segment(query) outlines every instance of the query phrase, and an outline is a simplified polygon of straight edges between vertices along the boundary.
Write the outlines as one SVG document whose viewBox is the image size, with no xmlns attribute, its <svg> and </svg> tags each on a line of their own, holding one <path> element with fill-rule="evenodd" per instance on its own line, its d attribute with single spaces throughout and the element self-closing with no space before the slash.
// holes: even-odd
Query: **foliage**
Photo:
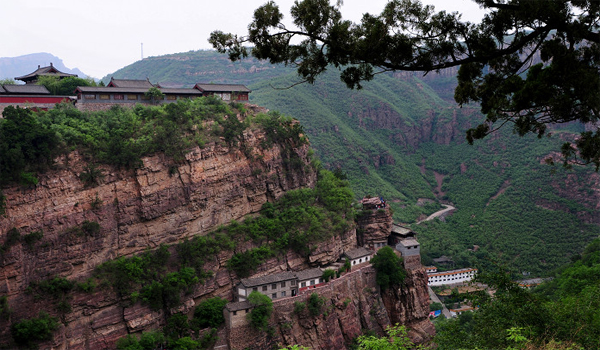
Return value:
<svg viewBox="0 0 600 350">
<path fill-rule="evenodd" d="M 0 190 L 0 216 L 2 216 L 5 214 L 6 210 L 6 197 L 1 189 Z"/>
<path fill-rule="evenodd" d="M 144 93 L 144 97 L 151 100 L 154 103 L 158 103 L 158 101 L 163 100 L 165 96 L 159 88 L 155 87 L 150 87 L 149 90 Z"/>
<path fill-rule="evenodd" d="M 283 15 L 272 0 L 256 10 L 247 35 L 240 37 L 218 31 L 212 33 L 209 41 L 219 52 L 226 53 L 234 61 L 249 55 L 278 64 L 293 65 L 305 82 L 315 83 L 316 78 L 332 66 L 341 69 L 340 78 L 351 88 L 362 88 L 362 82 L 372 80 L 377 73 L 389 71 L 435 71 L 450 67 L 460 67 L 454 99 L 459 103 L 480 102 L 486 121 L 466 133 L 470 142 L 493 132 L 493 124 L 513 123 L 515 131 L 521 135 L 531 132 L 544 135 L 549 124 L 579 121 L 584 123 L 597 121 L 600 110 L 599 71 L 600 44 L 599 29 L 600 5 L 593 0 L 556 2 L 551 0 L 540 1 L 512 0 L 508 4 L 476 0 L 487 12 L 480 24 L 462 22 L 460 13 L 435 12 L 431 5 L 424 6 L 418 1 L 390 1 L 379 16 L 367 14 L 356 24 L 343 19 L 339 8 L 329 4 L 329 0 L 304 0 L 293 4 L 291 11 L 295 29 L 282 23 Z M 600 131 L 581 134 L 581 159 L 600 165 Z M 252 49 L 241 46 L 247 42 L 253 44 Z M 573 153 L 563 152 L 572 157 Z"/>
<path fill-rule="evenodd" d="M 215 297 L 203 301 L 197 306 L 194 312 L 194 322 L 197 327 L 201 329 L 206 327 L 217 328 L 222 325 L 225 321 L 223 314 L 223 310 L 228 301 L 219 297 Z"/>
<path fill-rule="evenodd" d="M 404 350 L 413 349 L 414 345 L 410 340 L 407 334 L 406 327 L 396 324 L 397 325 L 385 327 L 387 336 L 381 338 L 371 335 L 360 335 L 357 340 L 358 344 L 358 350 Z"/>
<path fill-rule="evenodd" d="M 239 277 L 247 277 L 260 264 L 277 253 L 291 249 L 306 256 L 312 251 L 312 246 L 332 236 L 341 234 L 353 226 L 353 209 L 351 205 L 353 195 L 346 182 L 335 177 L 331 172 L 323 170 L 319 173 L 317 184 L 314 189 L 307 188 L 289 191 L 275 203 L 265 203 L 261 210 L 261 216 L 256 218 L 248 218 L 242 223 L 234 222 L 225 230 L 231 239 L 251 240 L 259 247 L 242 252 L 236 253 L 228 262 L 228 268 L 236 272 Z"/>
<path fill-rule="evenodd" d="M 305 302 L 295 301 L 294 304 L 294 313 L 299 314 L 304 310 L 306 309 L 306 304 Z"/>
<path fill-rule="evenodd" d="M 376 271 L 376 281 L 383 291 L 384 290 L 393 286 L 398 286 L 403 282 L 406 275 L 403 266 L 401 258 L 397 256 L 393 249 L 386 245 L 385 247 L 381 248 L 370 261 Z"/>
<path fill-rule="evenodd" d="M 1 296 L 0 297 L 0 320 L 7 320 L 12 312 L 9 305 L 8 304 L 8 297 L 5 295 Z"/>
<path fill-rule="evenodd" d="M 323 272 L 323 273 L 322 277 L 325 282 L 329 282 L 330 279 L 335 278 L 336 274 L 336 271 L 331 269 L 325 269 Z"/>
<path fill-rule="evenodd" d="M 11 106 L 7 106 L 2 113 L 4 118 L 0 118 L 0 184 L 11 182 L 20 182 L 24 184 L 37 184 L 37 179 L 28 172 L 46 170 L 52 163 L 54 158 L 57 154 L 57 148 L 59 144 L 59 137 L 49 128 L 41 124 L 30 110 Z"/>
<path fill-rule="evenodd" d="M 477 278 L 495 289 L 494 298 L 490 298 L 484 294 L 477 296 L 472 302 L 480 308 L 475 312 L 461 314 L 456 320 L 438 321 L 436 341 L 440 349 L 472 348 L 476 347 L 505 348 L 515 345 L 516 336 L 527 338 L 526 343 L 534 347 L 545 348 L 544 344 L 558 343 L 570 344 L 575 348 L 598 348 L 600 336 L 600 319 L 596 311 L 599 307 L 600 279 L 600 240 L 596 239 L 586 249 L 581 258 L 558 270 L 556 278 L 532 291 L 520 287 L 510 280 L 510 276 L 503 271 L 480 274 Z"/>
<path fill-rule="evenodd" d="M 441 303 L 437 302 L 434 302 L 429 305 L 430 311 L 434 311 L 441 310 L 443 309 L 443 305 Z"/>
<path fill-rule="evenodd" d="M 85 166 L 83 171 L 79 174 L 79 178 L 88 186 L 97 185 L 104 177 L 103 171 L 94 164 L 90 163 Z"/>
<path fill-rule="evenodd" d="M 33 248 L 36 242 L 40 241 L 43 237 L 43 232 L 40 230 L 36 231 L 34 231 L 30 233 L 23 235 L 22 238 L 24 242 L 28 247 L 29 249 Z"/>
<path fill-rule="evenodd" d="M 54 76 L 46 76 L 42 75 L 38 76 L 38 80 L 36 84 L 45 86 L 52 95 L 56 95 L 69 96 L 75 95 L 75 91 L 78 86 L 97 86 L 96 82 L 92 78 L 88 78 L 70 77 L 61 78 Z"/>
<path fill-rule="evenodd" d="M 116 344 L 118 350 L 153 350 L 165 343 L 165 338 L 162 332 L 154 331 L 149 332 L 142 332 L 139 339 L 133 335 L 128 335 L 125 337 L 119 339 Z"/>
<path fill-rule="evenodd" d="M 22 320 L 11 325 L 11 333 L 14 340 L 18 345 L 30 347 L 34 346 L 35 343 L 46 340 L 51 340 L 53 336 L 53 332 L 58 328 L 58 321 L 44 312 L 40 312 L 37 317 Z"/>
<path fill-rule="evenodd" d="M 307 304 L 307 308 L 311 316 L 317 316 L 321 314 L 322 308 L 324 306 L 325 302 L 325 298 L 324 298 L 320 296 L 316 293 L 312 293 L 308 299 Z"/>
<path fill-rule="evenodd" d="M 250 325 L 255 328 L 263 331 L 267 330 L 270 317 L 273 310 L 273 303 L 271 299 L 267 296 L 257 291 L 253 291 L 248 295 L 248 300 L 253 307 L 251 311 L 247 316 L 250 322 Z"/>
</svg>

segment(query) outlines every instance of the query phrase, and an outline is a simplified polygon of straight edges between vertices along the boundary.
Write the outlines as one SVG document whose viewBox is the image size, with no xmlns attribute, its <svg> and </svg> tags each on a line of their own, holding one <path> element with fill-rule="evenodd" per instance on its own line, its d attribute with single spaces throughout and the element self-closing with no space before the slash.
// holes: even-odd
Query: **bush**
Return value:
<svg viewBox="0 0 600 350">
<path fill-rule="evenodd" d="M 263 294 L 256 291 L 252 291 L 248 297 L 248 300 L 253 307 L 251 311 L 247 316 L 250 322 L 251 326 L 257 329 L 263 330 L 267 330 L 270 317 L 273 310 L 273 303 L 271 299 L 267 296 Z"/>
<path fill-rule="evenodd" d="M 323 271 L 322 279 L 323 278 L 325 282 L 330 282 L 328 281 L 336 276 L 336 271 L 331 269 L 327 269 Z"/>
<path fill-rule="evenodd" d="M 14 340 L 18 345 L 32 347 L 36 342 L 52 339 L 53 333 L 58 327 L 58 323 L 56 318 L 50 316 L 44 312 L 40 312 L 37 317 L 20 321 L 11 325 L 11 333 Z"/>
<path fill-rule="evenodd" d="M 199 329 L 210 327 L 213 328 L 217 328 L 222 325 L 225 321 L 223 314 L 223 309 L 228 302 L 228 301 L 219 297 L 214 297 L 201 302 L 196 308 L 194 314 L 193 324 Z"/>
<path fill-rule="evenodd" d="M 32 249 L 36 242 L 42 239 L 43 237 L 43 232 L 41 231 L 35 231 L 30 233 L 23 236 L 23 240 L 30 250 L 31 249 Z"/>
<path fill-rule="evenodd" d="M 309 298 L 308 300 L 307 307 L 309 312 L 312 316 L 316 316 L 321 314 L 321 312 L 322 308 L 325 303 L 325 298 L 321 297 L 316 293 L 312 293 Z"/>
<path fill-rule="evenodd" d="M 405 275 L 405 271 L 402 265 L 402 259 L 398 257 L 392 248 L 387 245 L 379 250 L 375 256 L 371 259 L 371 263 L 377 272 L 376 279 L 377 284 L 384 290 L 392 286 L 399 286 L 404 281 Z"/>
<path fill-rule="evenodd" d="M 294 303 L 294 313 L 299 314 L 304 310 L 306 309 L 306 303 L 297 301 L 295 302 Z"/>
</svg>

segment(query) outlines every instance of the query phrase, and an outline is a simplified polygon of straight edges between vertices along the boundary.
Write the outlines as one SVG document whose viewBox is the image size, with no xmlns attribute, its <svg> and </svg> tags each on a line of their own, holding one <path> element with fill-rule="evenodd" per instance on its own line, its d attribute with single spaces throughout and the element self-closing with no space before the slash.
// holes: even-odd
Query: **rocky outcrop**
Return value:
<svg viewBox="0 0 600 350">
<path fill-rule="evenodd" d="M 393 219 L 388 207 L 378 209 L 366 209 L 360 212 L 356 219 L 357 223 L 357 238 L 359 246 L 373 247 L 373 242 L 387 242 L 387 239 L 391 232 Z"/>
<path fill-rule="evenodd" d="M 247 325 L 230 330 L 229 339 L 230 349 L 262 349 L 287 346 L 297 344 L 313 349 L 348 349 L 352 342 L 367 329 L 382 337 L 385 327 L 397 323 L 407 326 L 409 336 L 414 342 L 421 343 L 429 342 L 436 331 L 428 318 L 429 302 L 423 271 L 409 273 L 404 286 L 399 289 L 381 293 L 375 281 L 376 271 L 367 264 L 325 285 L 300 296 L 274 301 L 274 310 L 270 323 L 273 333 L 258 332 Z M 317 293 L 324 301 L 321 311 L 316 315 L 312 314 L 305 308 L 297 308 L 298 303 L 308 303 L 308 299 L 312 293 Z M 400 299 L 394 300 L 394 296 Z"/>
<path fill-rule="evenodd" d="M 43 344 L 41 348 L 64 349 L 96 349 L 113 348 L 117 339 L 131 332 L 154 328 L 163 321 L 160 313 L 152 313 L 147 307 L 139 305 L 125 305 L 106 290 L 91 293 L 75 292 L 69 303 L 73 306 L 70 312 L 56 313 L 53 300 L 24 293 L 31 283 L 57 275 L 79 282 L 89 277 L 97 265 L 120 256 L 130 256 L 163 244 L 172 244 L 190 236 L 206 234 L 218 226 L 257 212 L 265 202 L 278 198 L 291 189 L 313 186 L 317 176 L 309 165 L 308 145 L 293 149 L 305 166 L 290 168 L 283 159 L 278 144 L 266 149 L 261 149 L 265 136 L 261 130 L 255 130 L 244 133 L 244 142 L 250 152 L 228 147 L 221 141 L 191 150 L 182 164 L 173 166 L 160 155 L 143 158 L 143 166 L 135 170 L 124 170 L 103 166 L 104 177 L 99 183 L 89 187 L 78 178 L 86 163 L 76 151 L 58 160 L 55 169 L 40 176 L 38 185 L 29 188 L 17 187 L 3 189 L 6 198 L 6 215 L 0 218 L 0 242 L 4 242 L 9 230 L 16 228 L 23 235 L 36 231 L 43 231 L 43 239 L 29 246 L 22 240 L 4 252 L 0 258 L 0 295 L 6 295 L 12 312 L 10 320 L 0 319 L 0 343 L 5 344 L 11 340 L 9 322 L 35 316 L 41 309 L 60 317 L 63 324 L 55 334 L 54 344 Z M 231 297 L 231 288 L 234 281 L 224 266 L 232 253 L 223 252 L 216 260 L 207 263 L 206 269 L 215 272 L 213 277 L 197 287 L 183 303 L 183 308 L 192 309 L 195 300 L 208 294 Z M 313 261 L 328 261 L 325 256 L 330 249 L 333 254 L 343 249 L 344 240 L 333 240 L 322 247 Z M 285 269 L 306 263 L 291 253 L 287 261 L 270 261 L 272 269 Z M 100 223 L 98 232 L 88 233 L 80 228 L 87 223 Z"/>
</svg>

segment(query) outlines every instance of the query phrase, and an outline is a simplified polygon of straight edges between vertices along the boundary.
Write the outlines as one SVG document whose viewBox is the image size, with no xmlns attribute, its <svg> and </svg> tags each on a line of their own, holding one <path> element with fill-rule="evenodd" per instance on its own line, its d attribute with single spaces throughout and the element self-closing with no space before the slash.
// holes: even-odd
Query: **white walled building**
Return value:
<svg viewBox="0 0 600 350">
<path fill-rule="evenodd" d="M 467 282 L 472 280 L 475 276 L 477 272 L 477 269 L 471 268 L 467 268 L 463 269 L 460 269 L 442 272 L 436 272 L 428 273 L 428 286 L 437 286 L 453 284 Z"/>
</svg>

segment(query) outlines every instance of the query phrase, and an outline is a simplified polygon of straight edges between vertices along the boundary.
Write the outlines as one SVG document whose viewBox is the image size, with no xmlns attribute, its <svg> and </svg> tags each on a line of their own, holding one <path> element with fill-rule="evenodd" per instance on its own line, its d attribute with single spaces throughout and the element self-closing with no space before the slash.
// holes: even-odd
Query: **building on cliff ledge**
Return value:
<svg viewBox="0 0 600 350">
<path fill-rule="evenodd" d="M 471 268 L 463 268 L 465 269 L 460 269 L 448 271 L 428 273 L 428 286 L 437 286 L 453 284 L 461 283 L 471 281 L 475 276 L 477 272 L 477 269 Z"/>
<path fill-rule="evenodd" d="M 245 301 L 250 293 L 254 291 L 257 291 L 268 296 L 272 299 L 294 296 L 298 293 L 298 278 L 295 272 L 287 271 L 255 278 L 248 278 L 242 279 L 236 288 L 238 301 Z"/>
<path fill-rule="evenodd" d="M 223 314 L 225 318 L 226 325 L 229 329 L 240 326 L 245 325 L 248 323 L 246 315 L 250 312 L 253 307 L 248 301 L 243 301 L 239 302 L 228 303 L 223 310 Z"/>
<path fill-rule="evenodd" d="M 357 248 L 346 252 L 342 255 L 345 257 L 350 261 L 351 267 L 370 261 L 373 255 L 373 252 L 363 247 L 359 247 Z"/>
</svg>

